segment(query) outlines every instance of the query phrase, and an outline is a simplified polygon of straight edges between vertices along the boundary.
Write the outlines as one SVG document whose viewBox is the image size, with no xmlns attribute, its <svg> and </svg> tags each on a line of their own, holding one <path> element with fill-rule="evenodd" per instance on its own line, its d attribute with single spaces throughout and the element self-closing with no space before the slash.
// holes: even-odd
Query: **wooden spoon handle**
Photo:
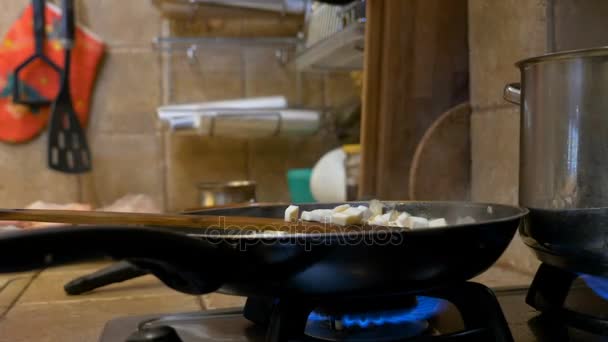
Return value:
<svg viewBox="0 0 608 342">
<path fill-rule="evenodd" d="M 283 231 L 293 233 L 315 233 L 344 231 L 344 227 L 328 224 L 301 221 L 295 222 L 286 222 L 281 219 L 253 217 L 225 216 L 181 214 L 162 214 L 111 212 L 87 211 L 58 210 L 22 209 L 0 209 L 0 220 L 47 222 L 74 224 L 119 225 L 126 225 L 170 227 L 207 228 L 234 228 L 259 231 Z M 352 226 L 348 229 L 352 231 Z"/>
</svg>

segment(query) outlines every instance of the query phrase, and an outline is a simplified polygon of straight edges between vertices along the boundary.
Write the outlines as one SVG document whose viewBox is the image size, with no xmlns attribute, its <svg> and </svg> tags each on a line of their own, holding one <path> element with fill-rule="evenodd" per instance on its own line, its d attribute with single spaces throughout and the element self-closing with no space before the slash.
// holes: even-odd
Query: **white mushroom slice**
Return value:
<svg viewBox="0 0 608 342">
<path fill-rule="evenodd" d="M 285 211 L 284 218 L 286 222 L 292 222 L 297 221 L 299 214 L 299 206 L 289 205 Z"/>
<path fill-rule="evenodd" d="M 374 225 L 381 225 L 379 226 L 385 225 L 389 222 L 383 219 L 383 215 L 374 215 L 376 216 L 372 216 L 368 221 L 369 224 Z"/>
<path fill-rule="evenodd" d="M 394 221 L 396 221 L 398 217 L 400 214 L 401 213 L 396 210 L 392 210 L 388 212 L 384 215 L 388 214 L 389 215 L 388 218 L 389 222 Z"/>
<path fill-rule="evenodd" d="M 331 209 L 319 209 L 311 211 L 312 221 L 323 223 L 330 223 L 333 212 Z"/>
<path fill-rule="evenodd" d="M 410 214 L 406 212 L 402 212 L 397 218 L 395 222 L 400 227 L 406 227 L 407 218 L 411 216 Z"/>
<path fill-rule="evenodd" d="M 428 222 L 428 227 L 440 227 L 447 226 L 447 221 L 443 218 L 438 218 L 440 219 L 436 219 L 430 220 Z"/>
<path fill-rule="evenodd" d="M 363 221 L 367 221 L 372 215 L 372 213 L 370 209 L 369 208 L 362 205 L 361 205 L 356 208 L 361 211 L 362 215 L 361 218 Z"/>
<path fill-rule="evenodd" d="M 348 204 L 344 204 L 336 207 L 332 210 L 335 214 L 336 213 L 342 212 L 352 207 Z"/>
<path fill-rule="evenodd" d="M 410 216 L 406 219 L 406 227 L 411 229 L 424 228 L 428 227 L 429 223 L 427 219 L 422 217 Z"/>
<path fill-rule="evenodd" d="M 305 221 L 313 221 L 313 219 L 312 212 L 308 211 L 303 211 L 301 214 L 301 219 Z"/>
<path fill-rule="evenodd" d="M 383 205 L 380 201 L 376 200 L 371 200 L 370 203 L 369 208 L 371 211 L 373 216 L 374 215 L 381 215 L 383 210 Z"/>
<path fill-rule="evenodd" d="M 350 209 L 343 212 L 333 214 L 331 219 L 333 224 L 346 226 L 347 225 L 361 224 L 361 212 L 359 211 L 355 212 L 353 211 L 349 212 Z M 357 209 L 355 208 L 350 208 L 353 209 Z"/>
<path fill-rule="evenodd" d="M 374 216 L 371 220 L 370 224 L 377 225 L 387 226 L 391 220 L 391 216 L 393 213 L 391 212 L 390 212 L 383 214 Z"/>
</svg>

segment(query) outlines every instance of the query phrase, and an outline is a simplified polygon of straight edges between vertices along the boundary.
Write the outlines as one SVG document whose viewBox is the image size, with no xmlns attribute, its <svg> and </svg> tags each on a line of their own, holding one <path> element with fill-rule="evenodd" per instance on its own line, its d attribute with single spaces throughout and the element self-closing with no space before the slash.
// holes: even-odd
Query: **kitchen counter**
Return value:
<svg viewBox="0 0 608 342">
<path fill-rule="evenodd" d="M 105 323 L 120 316 L 202 310 L 243 305 L 243 298 L 214 294 L 199 296 L 191 296 L 178 293 L 166 287 L 151 275 L 98 289 L 90 293 L 77 296 L 66 295 L 63 290 L 63 285 L 70 280 L 103 267 L 107 263 L 87 263 L 44 270 L 37 272 L 0 275 L 0 342 L 23 342 L 27 341 L 48 342 L 95 342 L 99 337 Z M 474 279 L 491 287 L 530 284 L 531 276 L 496 266 Z"/>
<path fill-rule="evenodd" d="M 168 288 L 151 275 L 98 289 L 90 293 L 76 296 L 68 296 L 63 290 L 63 284 L 75 278 L 102 268 L 108 263 L 88 263 L 48 269 L 40 272 L 13 274 L 0 274 L 0 342 L 23 342 L 27 341 L 46 342 L 95 342 L 99 337 L 105 323 L 113 318 L 128 315 L 137 315 L 154 313 L 192 311 L 222 307 L 244 305 L 243 298 L 214 294 L 199 296 L 193 296 L 181 294 Z"/>
</svg>

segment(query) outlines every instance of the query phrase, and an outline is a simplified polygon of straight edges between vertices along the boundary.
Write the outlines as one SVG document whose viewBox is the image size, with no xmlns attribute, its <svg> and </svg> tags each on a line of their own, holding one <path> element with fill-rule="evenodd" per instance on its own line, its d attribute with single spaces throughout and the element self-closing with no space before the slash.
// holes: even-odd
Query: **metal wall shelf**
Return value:
<svg viewBox="0 0 608 342">
<path fill-rule="evenodd" d="M 291 61 L 297 70 L 312 70 L 337 71 L 344 70 L 349 71 L 362 69 L 363 63 L 365 21 L 360 21 L 350 25 L 344 29 L 333 34 L 329 37 L 316 43 L 309 47 L 301 49 Z"/>
<path fill-rule="evenodd" d="M 198 49 L 202 47 L 209 48 L 224 46 L 245 47 L 275 47 L 278 62 L 294 68 L 298 71 L 344 71 L 361 70 L 363 66 L 364 36 L 365 28 L 365 0 L 357 0 L 350 5 L 342 7 L 323 4 L 318 4 L 314 13 L 311 6 L 307 7 L 305 33 L 301 33 L 296 37 L 159 37 L 154 40 L 154 46 L 162 51 L 186 50 L 189 58 L 196 59 Z M 189 3 L 194 6 L 211 3 L 216 5 L 222 1 L 210 0 L 154 0 L 159 3 L 179 3 L 185 6 Z M 315 28 L 313 33 L 309 26 L 314 20 Z"/>
</svg>

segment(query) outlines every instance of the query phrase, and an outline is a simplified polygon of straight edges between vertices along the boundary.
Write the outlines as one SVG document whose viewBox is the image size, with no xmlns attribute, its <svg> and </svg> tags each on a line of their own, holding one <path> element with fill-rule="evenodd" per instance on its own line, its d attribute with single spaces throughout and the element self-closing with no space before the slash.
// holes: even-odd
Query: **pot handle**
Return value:
<svg viewBox="0 0 608 342">
<path fill-rule="evenodd" d="M 109 257 L 116 260 L 127 260 L 140 268 L 153 274 L 168 286 L 178 291 L 191 294 L 202 294 L 212 292 L 221 287 L 226 271 L 234 262 L 214 244 L 179 233 L 158 229 L 138 227 L 72 226 L 15 232 L 0 233 L 0 273 L 8 273 L 34 270 L 42 268 L 92 260 L 101 260 Z M 206 262 L 210 260 L 222 260 L 222 262 Z"/>
<path fill-rule="evenodd" d="M 507 101 L 514 104 L 521 104 L 521 84 L 519 83 L 510 83 L 505 86 L 503 94 L 503 98 Z"/>
</svg>

